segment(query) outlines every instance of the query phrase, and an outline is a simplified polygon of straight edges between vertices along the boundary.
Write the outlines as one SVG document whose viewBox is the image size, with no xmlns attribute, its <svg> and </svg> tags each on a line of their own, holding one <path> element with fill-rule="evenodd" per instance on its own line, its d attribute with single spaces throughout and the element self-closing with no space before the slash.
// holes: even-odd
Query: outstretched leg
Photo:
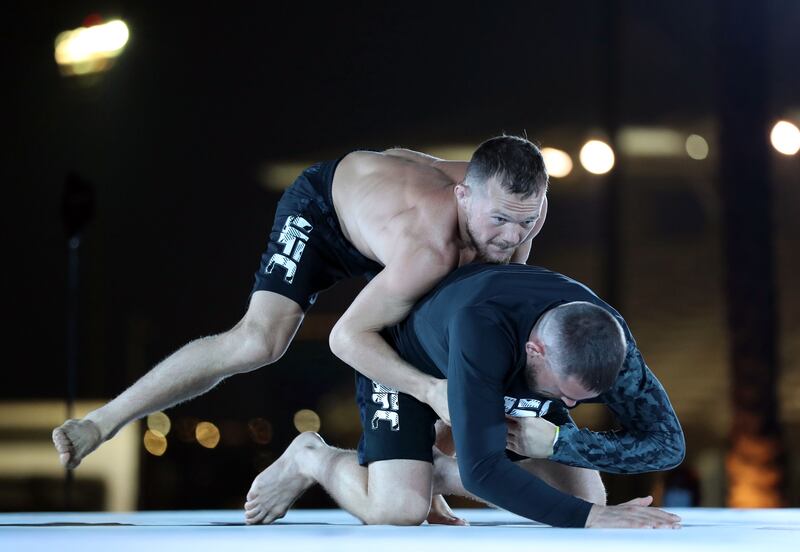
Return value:
<svg viewBox="0 0 800 552">
<path fill-rule="evenodd" d="M 294 301 L 270 291 L 258 291 L 253 294 L 246 314 L 236 326 L 227 332 L 195 340 L 187 344 L 161 362 L 115 399 L 80 420 L 68 420 L 53 431 L 52 437 L 62 464 L 69 469 L 77 467 L 82 459 L 132 421 L 207 392 L 224 378 L 237 373 L 246 372 L 274 362 L 282 356 L 303 320 L 303 309 Z"/>
</svg>

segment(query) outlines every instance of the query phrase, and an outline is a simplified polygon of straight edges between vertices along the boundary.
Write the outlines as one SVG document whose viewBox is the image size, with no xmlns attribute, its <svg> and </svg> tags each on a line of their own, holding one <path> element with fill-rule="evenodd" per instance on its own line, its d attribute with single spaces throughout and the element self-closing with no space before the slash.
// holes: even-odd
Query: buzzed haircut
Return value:
<svg viewBox="0 0 800 552">
<path fill-rule="evenodd" d="M 519 196 L 523 199 L 546 192 L 549 179 L 542 154 L 537 146 L 525 138 L 515 136 L 503 135 L 484 141 L 474 152 L 467 168 L 466 181 L 469 186 L 483 186 L 491 177 L 497 177 L 506 192 Z"/>
<path fill-rule="evenodd" d="M 550 344 L 551 362 L 555 370 L 565 377 L 571 376 L 578 380 L 585 389 L 601 394 L 611 388 L 617 378 L 626 354 L 626 341 L 621 326 L 614 316 L 605 309 L 591 303 L 579 301 L 563 304 L 550 311 L 546 326 L 543 330 L 545 341 Z"/>
</svg>

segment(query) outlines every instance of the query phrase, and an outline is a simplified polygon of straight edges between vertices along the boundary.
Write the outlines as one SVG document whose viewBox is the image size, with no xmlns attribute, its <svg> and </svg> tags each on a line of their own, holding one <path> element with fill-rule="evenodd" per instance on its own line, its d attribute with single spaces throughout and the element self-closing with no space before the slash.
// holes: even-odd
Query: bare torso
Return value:
<svg viewBox="0 0 800 552">
<path fill-rule="evenodd" d="M 381 153 L 358 151 L 345 156 L 337 166 L 332 185 L 333 203 L 345 238 L 365 256 L 383 265 L 382 269 L 361 291 L 333 328 L 329 340 L 333 353 L 367 377 L 408 394 L 430 405 L 442 419 L 448 420 L 446 384 L 409 366 L 385 341 L 379 331 L 403 320 L 420 298 L 457 267 L 481 259 L 491 262 L 504 262 L 479 249 L 473 230 L 477 227 L 487 245 L 499 236 L 505 241 L 520 240 L 505 262 L 526 262 L 532 241 L 541 226 L 546 212 L 546 198 L 543 194 L 521 201 L 509 200 L 496 182 L 487 183 L 481 196 L 468 197 L 469 187 L 463 184 L 469 162 L 443 160 L 418 152 L 397 148 Z M 517 211 L 499 222 L 493 222 L 491 213 L 496 209 Z M 485 223 L 470 229 L 469 217 Z"/>
<path fill-rule="evenodd" d="M 382 153 L 358 151 L 347 155 L 337 167 L 332 186 L 333 203 L 344 235 L 363 255 L 384 265 L 388 265 L 398 244 L 416 240 L 422 245 L 457 259 L 462 248 L 459 239 L 457 205 L 452 188 L 463 179 L 467 163 L 450 162 L 429 164 Z"/>
</svg>

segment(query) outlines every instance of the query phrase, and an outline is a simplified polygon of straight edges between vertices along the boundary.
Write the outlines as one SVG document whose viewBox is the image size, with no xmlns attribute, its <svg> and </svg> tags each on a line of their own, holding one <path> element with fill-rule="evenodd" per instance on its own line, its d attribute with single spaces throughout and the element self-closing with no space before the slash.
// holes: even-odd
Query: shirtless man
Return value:
<svg viewBox="0 0 800 552">
<path fill-rule="evenodd" d="M 319 292 L 347 276 L 375 275 L 336 324 L 329 338 L 332 352 L 365 376 L 408 394 L 429 405 L 444 421 L 449 421 L 445 381 L 424 373 L 402 360 L 378 333 L 404 319 L 416 301 L 454 268 L 475 261 L 494 263 L 526 262 L 533 238 L 545 223 L 547 175 L 539 148 L 523 138 L 502 135 L 481 144 L 469 162 L 447 161 L 404 149 L 392 149 L 381 153 L 357 151 L 331 162 L 319 163 L 304 171 L 280 199 L 270 237 L 244 317 L 231 330 L 190 342 L 166 358 L 115 399 L 80 420 L 68 420 L 53 431 L 53 440 L 63 465 L 75 469 L 82 459 L 132 421 L 207 392 L 224 378 L 274 363 L 283 355 Z M 262 487 L 261 475 L 253 482 L 253 490 Z"/>
</svg>

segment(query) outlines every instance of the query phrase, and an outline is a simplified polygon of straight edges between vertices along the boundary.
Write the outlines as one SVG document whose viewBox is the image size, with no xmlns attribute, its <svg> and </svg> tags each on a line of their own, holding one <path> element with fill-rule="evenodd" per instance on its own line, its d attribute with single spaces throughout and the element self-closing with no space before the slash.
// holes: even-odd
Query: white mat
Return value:
<svg viewBox="0 0 800 552">
<path fill-rule="evenodd" d="M 485 552 L 537 550 L 603 552 L 651 552 L 664 550 L 686 552 L 714 550 L 760 552 L 800 550 L 800 509 L 763 510 L 685 509 L 670 510 L 683 517 L 683 530 L 611 530 L 555 529 L 539 525 L 503 511 L 467 509 L 456 512 L 471 523 L 471 527 L 422 526 L 418 527 L 365 526 L 341 510 L 294 510 L 273 526 L 244 526 L 242 512 L 238 510 L 141 512 L 133 513 L 28 513 L 0 514 L 0 552 L 39 551 L 121 552 L 135 550 L 141 552 L 181 551 L 204 552 L 257 550 L 263 552 L 282 550 L 294 552 L 339 551 L 386 552 L 396 550 L 404 552 L 431 551 Z"/>
</svg>

